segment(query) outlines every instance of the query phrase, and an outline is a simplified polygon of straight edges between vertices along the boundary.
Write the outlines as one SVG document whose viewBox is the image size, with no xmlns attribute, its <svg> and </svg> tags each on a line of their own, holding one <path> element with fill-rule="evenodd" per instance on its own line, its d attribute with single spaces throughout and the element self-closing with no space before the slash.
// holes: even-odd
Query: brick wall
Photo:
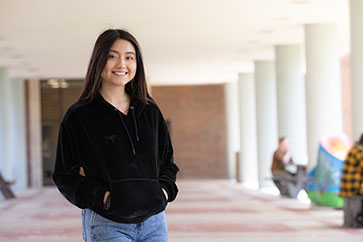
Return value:
<svg viewBox="0 0 363 242">
<path fill-rule="evenodd" d="M 200 85 L 198 86 L 158 86 L 152 87 L 152 95 L 156 100 L 162 111 L 165 119 L 170 121 L 170 128 L 174 150 L 174 154 L 175 161 L 181 169 L 177 178 L 193 178 L 197 179 L 201 178 L 206 179 L 227 178 L 226 139 L 224 89 L 224 85 Z"/>
</svg>

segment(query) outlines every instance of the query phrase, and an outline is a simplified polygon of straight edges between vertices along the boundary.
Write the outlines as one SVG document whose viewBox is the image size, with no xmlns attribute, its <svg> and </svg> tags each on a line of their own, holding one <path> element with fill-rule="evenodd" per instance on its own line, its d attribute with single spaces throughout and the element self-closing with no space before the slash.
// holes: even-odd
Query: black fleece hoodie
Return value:
<svg viewBox="0 0 363 242">
<path fill-rule="evenodd" d="M 173 151 L 165 121 L 156 103 L 148 98 L 148 104 L 144 104 L 135 98 L 131 99 L 130 108 L 127 115 L 122 113 L 104 99 L 101 94 L 97 94 L 91 102 L 78 101 L 69 108 L 60 126 L 55 167 L 53 178 L 58 188 L 68 201 L 80 208 L 88 208 L 111 220 L 123 223 L 136 223 L 144 221 L 149 217 L 164 210 L 167 203 L 174 200 L 178 192 L 175 182 L 178 168 L 173 161 Z M 111 192 L 111 206 L 105 211 L 103 201 L 106 190 Z M 168 202 L 163 192 L 162 187 L 168 192 Z M 85 176 L 80 175 L 80 167 L 84 168 Z"/>
</svg>

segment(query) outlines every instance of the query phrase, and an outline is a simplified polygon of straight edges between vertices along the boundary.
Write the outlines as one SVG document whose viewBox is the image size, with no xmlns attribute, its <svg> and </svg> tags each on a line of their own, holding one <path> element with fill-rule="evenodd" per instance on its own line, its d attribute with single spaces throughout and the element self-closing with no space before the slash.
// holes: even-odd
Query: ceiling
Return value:
<svg viewBox="0 0 363 242">
<path fill-rule="evenodd" d="M 349 53 L 349 0 L 343 0 L 153 0 L 127 0 L 64 0 L 60 1 L 50 0 L 0 0 L 0 66 L 7 67 L 11 77 L 30 78 L 84 78 L 90 55 L 95 41 L 100 33 L 109 28 L 124 28 L 133 33 L 140 43 L 143 51 L 148 79 L 154 85 L 221 83 L 236 80 L 239 72 L 253 72 L 253 60 L 274 60 L 274 45 L 304 43 L 304 25 L 308 24 L 332 22 L 337 24 L 339 43 L 338 49 L 341 56 Z"/>
</svg>

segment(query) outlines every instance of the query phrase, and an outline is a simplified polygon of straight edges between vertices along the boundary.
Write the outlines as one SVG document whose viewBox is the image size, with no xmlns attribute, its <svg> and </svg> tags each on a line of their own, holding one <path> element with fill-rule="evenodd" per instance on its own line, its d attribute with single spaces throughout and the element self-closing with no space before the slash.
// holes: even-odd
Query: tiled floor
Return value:
<svg viewBox="0 0 363 242">
<path fill-rule="evenodd" d="M 316 241 L 323 242 L 363 241 L 363 229 L 349 229 L 341 227 L 343 211 L 330 208 L 312 206 L 305 200 L 301 201 L 294 199 L 283 199 L 278 196 L 259 191 L 250 190 L 242 186 L 229 181 L 179 181 L 180 192 L 176 201 L 170 204 L 167 209 L 167 216 L 170 242 L 198 242 L 202 241 L 215 242 L 245 241 L 250 242 L 270 241 L 287 242 L 312 242 Z M 29 190 L 17 192 L 18 199 L 10 201 L 0 200 L 0 241 L 10 242 L 14 241 L 39 242 L 82 241 L 80 210 L 68 203 L 58 192 L 55 188 L 45 188 L 40 190 Z"/>
</svg>

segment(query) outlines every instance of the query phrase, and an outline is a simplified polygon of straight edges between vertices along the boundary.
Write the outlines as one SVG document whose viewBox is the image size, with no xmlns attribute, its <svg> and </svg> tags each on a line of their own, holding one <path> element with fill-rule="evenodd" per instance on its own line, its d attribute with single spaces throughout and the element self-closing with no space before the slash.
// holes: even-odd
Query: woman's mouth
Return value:
<svg viewBox="0 0 363 242">
<path fill-rule="evenodd" d="M 122 71 L 113 71 L 112 73 L 118 76 L 124 76 L 128 74 L 128 72 Z"/>
</svg>

